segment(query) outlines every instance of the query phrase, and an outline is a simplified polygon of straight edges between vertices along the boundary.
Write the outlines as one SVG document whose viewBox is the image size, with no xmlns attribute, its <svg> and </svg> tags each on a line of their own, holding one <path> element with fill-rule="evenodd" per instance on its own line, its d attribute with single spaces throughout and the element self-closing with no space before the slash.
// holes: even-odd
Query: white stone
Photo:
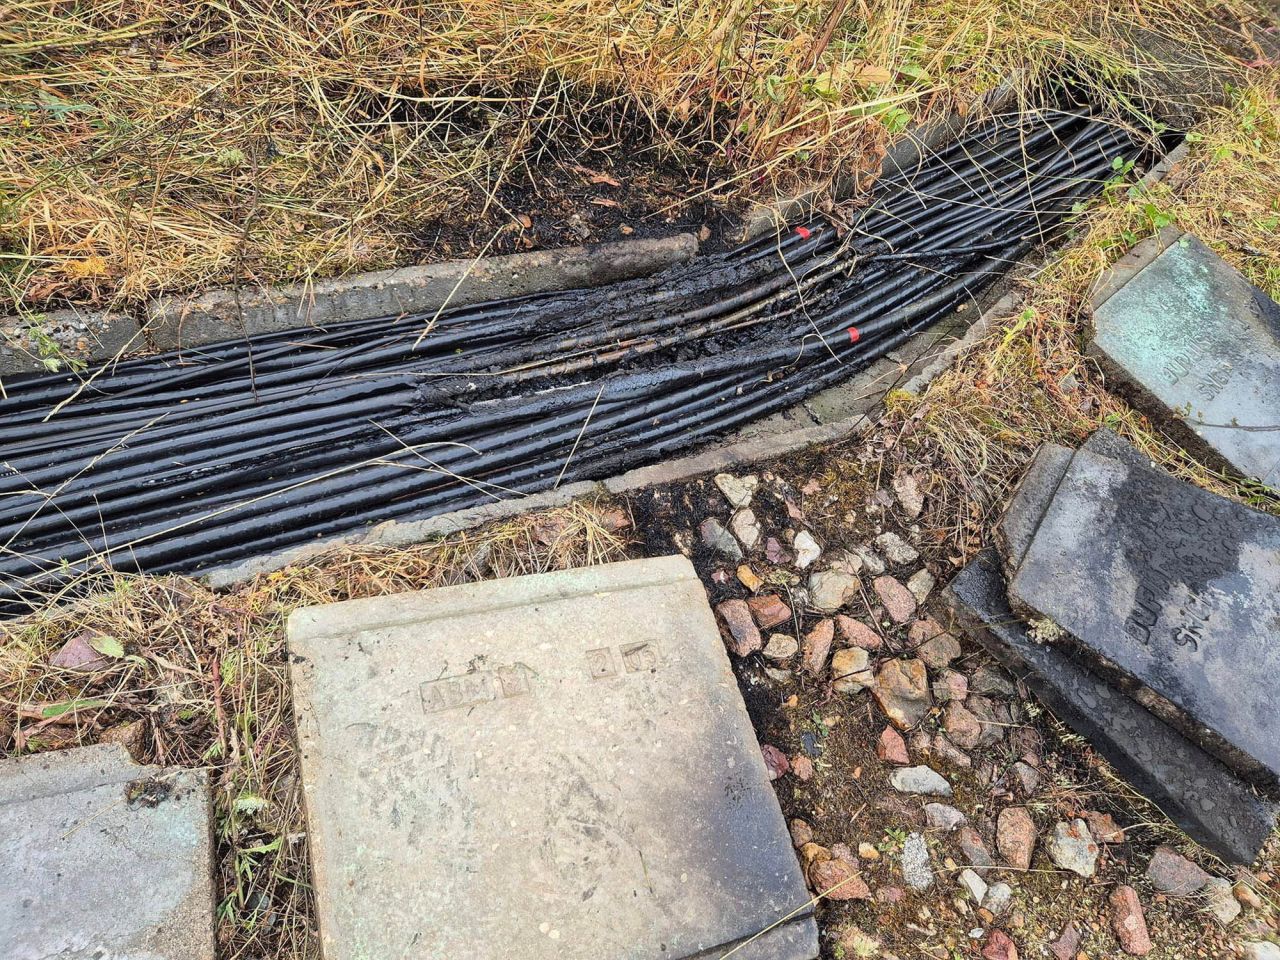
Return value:
<svg viewBox="0 0 1280 960">
<path fill-rule="evenodd" d="M 966 821 L 965 815 L 955 807 L 935 802 L 925 804 L 926 821 L 929 827 L 947 832 L 951 832 Z"/>
<path fill-rule="evenodd" d="M 900 792 L 928 795 L 952 796 L 952 788 L 945 778 L 928 766 L 919 766 L 898 768 L 892 771 L 889 780 L 894 789 Z"/>
<path fill-rule="evenodd" d="M 893 487 L 899 503 L 905 514 L 913 520 L 919 517 L 923 509 L 924 498 L 918 482 L 914 476 L 903 471 L 895 476 L 893 482 Z"/>
<path fill-rule="evenodd" d="M 858 577 L 833 569 L 812 572 L 809 581 L 809 603 L 816 610 L 826 613 L 836 612 L 852 597 L 859 583 Z"/>
<path fill-rule="evenodd" d="M 1242 910 L 1241 905 L 1234 895 L 1232 883 L 1228 880 L 1218 877 L 1213 877 L 1202 887 L 1201 894 L 1205 899 L 1208 910 L 1224 926 L 1229 924 L 1238 917 Z"/>
<path fill-rule="evenodd" d="M 794 545 L 797 567 L 802 570 L 807 568 L 819 558 L 822 552 L 820 546 L 808 531 L 802 531 L 795 536 Z"/>
<path fill-rule="evenodd" d="M 906 837 L 901 854 L 901 861 L 904 879 L 907 886 L 915 890 L 924 890 L 932 885 L 933 878 L 927 841 L 920 833 L 913 832 Z"/>
<path fill-rule="evenodd" d="M 848 550 L 837 550 L 830 554 L 830 564 L 832 568 L 856 576 L 862 572 L 864 565 L 862 557 L 856 553 Z"/>
<path fill-rule="evenodd" d="M 745 550 L 750 551 L 759 543 L 761 536 L 761 529 L 753 511 L 749 509 L 741 509 L 734 514 L 730 522 L 730 528 Z"/>
<path fill-rule="evenodd" d="M 799 649 L 799 644 L 795 637 L 786 634 L 774 633 L 769 638 L 762 652 L 765 658 L 774 661 L 785 661 L 796 655 Z"/>
<path fill-rule="evenodd" d="M 869 574 L 875 576 L 883 574 L 887 568 L 883 558 L 869 546 L 861 545 L 850 551 L 861 560 L 863 569 Z"/>
<path fill-rule="evenodd" d="M 1081 819 L 1076 819 L 1069 824 L 1065 822 L 1056 823 L 1050 836 L 1045 843 L 1045 847 L 1052 861 L 1060 868 L 1072 871 L 1087 879 L 1092 878 L 1096 871 L 1096 865 L 1100 850 L 1089 830 L 1086 822 Z"/>
<path fill-rule="evenodd" d="M 852 647 L 836 649 L 831 661 L 832 690 L 842 693 L 855 693 L 867 688 L 874 682 L 874 674 L 869 668 L 869 653 L 861 648 Z"/>
<path fill-rule="evenodd" d="M 750 475 L 740 478 L 725 472 L 714 476 L 714 483 L 734 508 L 745 508 L 750 504 L 759 481 L 755 475 Z"/>
<path fill-rule="evenodd" d="M 923 604 L 935 586 L 936 580 L 927 568 L 922 568 L 909 578 L 906 585 L 908 589 L 915 598 L 918 604 Z"/>
<path fill-rule="evenodd" d="M 894 564 L 907 564 L 915 562 L 919 556 L 918 551 L 894 532 L 886 532 L 875 538 L 875 545 L 881 554 Z"/>
<path fill-rule="evenodd" d="M 966 868 L 959 874 L 959 882 L 975 905 L 981 905 L 983 900 L 987 893 L 988 887 L 987 883 L 972 869 Z"/>
<path fill-rule="evenodd" d="M 990 886 L 981 902 L 981 906 L 991 912 L 993 916 L 999 917 L 1007 911 L 1011 903 L 1013 891 L 1009 884 L 1002 882 L 998 882 Z"/>
<path fill-rule="evenodd" d="M 706 545 L 734 561 L 743 559 L 743 554 L 739 544 L 716 518 L 708 518 L 702 522 L 699 528 L 701 539 Z"/>
</svg>

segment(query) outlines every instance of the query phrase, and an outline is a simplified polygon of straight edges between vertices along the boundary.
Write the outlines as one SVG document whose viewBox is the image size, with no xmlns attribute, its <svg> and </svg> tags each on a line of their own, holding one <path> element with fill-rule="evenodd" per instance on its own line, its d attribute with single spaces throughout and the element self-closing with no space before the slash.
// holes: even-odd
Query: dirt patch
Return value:
<svg viewBox="0 0 1280 960">
<path fill-rule="evenodd" d="M 725 197 L 714 188 L 726 171 L 712 156 L 673 155 L 632 134 L 627 142 L 604 151 L 585 146 L 571 153 L 561 144 L 549 144 L 538 165 L 522 172 L 518 179 L 503 185 L 491 199 L 478 189 L 463 202 L 461 217 L 458 208 L 411 226 L 408 259 L 417 263 L 547 249 L 636 238 L 663 237 L 684 232 L 700 235 L 703 252 L 714 252 L 737 243 L 746 200 Z"/>
<path fill-rule="evenodd" d="M 872 695 L 833 692 L 829 673 L 813 676 L 795 664 L 783 678 L 758 654 L 734 661 L 738 683 L 760 740 L 790 758 L 791 771 L 774 783 L 786 818 L 805 821 L 818 845 L 850 849 L 871 892 L 868 901 L 821 901 L 818 906 L 825 958 L 858 957 L 859 934 L 877 941 L 885 957 L 977 958 L 997 929 L 1008 933 L 1025 956 L 1040 956 L 1071 921 L 1081 933 L 1080 949 L 1089 957 L 1121 956 L 1110 923 L 1108 896 L 1115 884 L 1128 883 L 1138 888 L 1158 959 L 1225 957 L 1242 927 L 1222 928 L 1199 901 L 1175 901 L 1157 894 L 1143 876 L 1155 847 L 1172 843 L 1217 875 L 1237 876 L 1194 846 L 1093 754 L 1088 744 L 1041 708 L 1022 685 L 962 636 L 959 655 L 947 669 L 965 675 L 971 684 L 1007 684 L 1007 691 L 983 693 L 1005 713 L 990 741 L 956 755 L 926 745 L 945 738 L 946 722 L 941 702 L 906 738 L 912 764 L 927 764 L 944 775 L 954 791 L 950 798 L 901 794 L 888 785 L 896 766 L 877 755 L 877 743 L 888 722 Z M 911 520 L 895 499 L 883 450 L 869 444 L 845 444 L 810 452 L 795 461 L 756 465 L 760 483 L 750 505 L 765 536 L 786 544 L 801 529 L 815 533 L 826 557 L 867 545 L 887 531 L 921 547 L 922 560 L 888 570 L 901 578 L 923 565 L 939 576 L 935 596 L 950 572 L 944 531 Z M 805 577 L 789 562 L 771 564 L 757 550 L 744 561 L 762 585 L 749 591 L 737 574 L 738 562 L 719 554 L 700 540 L 697 526 L 711 516 L 728 526 L 733 511 L 710 477 L 638 495 L 633 508 L 648 553 L 689 552 L 713 602 L 773 593 L 792 607 L 792 620 L 771 629 L 801 638 L 823 615 L 804 609 Z M 963 895 L 957 875 L 970 864 L 956 833 L 927 825 L 924 803 L 939 801 L 962 811 L 999 867 L 982 872 L 986 883 L 1008 882 L 1013 902 L 995 917 Z M 1044 849 L 1054 824 L 1084 817 L 1112 818 L 1124 837 L 1101 844 L 1096 879 L 1084 880 L 1055 866 Z M 910 623 L 896 624 L 887 615 L 864 575 L 861 591 L 841 612 L 871 626 L 884 639 L 873 663 L 916 653 Z M 1027 809 L 1039 836 L 1029 870 L 1005 866 L 995 837 L 998 814 L 1009 805 Z M 923 834 L 935 876 L 928 890 L 912 890 L 904 881 L 901 856 L 911 834 Z M 1275 871 L 1268 855 L 1258 870 L 1264 890 Z M 945 622 L 942 612 L 928 601 L 920 613 Z M 1245 918 L 1266 930 L 1272 913 Z M 804 758 L 814 770 L 806 781 L 797 774 Z"/>
<path fill-rule="evenodd" d="M 125 794 L 126 802 L 131 806 L 140 806 L 150 808 L 155 808 L 174 795 L 175 788 L 173 783 L 161 777 L 154 777 L 130 782 L 126 785 Z"/>
</svg>

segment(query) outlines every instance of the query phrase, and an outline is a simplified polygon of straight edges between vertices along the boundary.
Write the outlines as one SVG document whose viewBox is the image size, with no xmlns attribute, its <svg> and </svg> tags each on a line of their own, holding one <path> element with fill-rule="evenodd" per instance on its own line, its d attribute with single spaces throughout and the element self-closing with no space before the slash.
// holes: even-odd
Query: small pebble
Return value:
<svg viewBox="0 0 1280 960">
<path fill-rule="evenodd" d="M 897 534 L 892 532 L 887 532 L 875 538 L 874 542 L 879 552 L 892 563 L 898 565 L 913 563 L 919 556 L 918 551 Z"/>
</svg>

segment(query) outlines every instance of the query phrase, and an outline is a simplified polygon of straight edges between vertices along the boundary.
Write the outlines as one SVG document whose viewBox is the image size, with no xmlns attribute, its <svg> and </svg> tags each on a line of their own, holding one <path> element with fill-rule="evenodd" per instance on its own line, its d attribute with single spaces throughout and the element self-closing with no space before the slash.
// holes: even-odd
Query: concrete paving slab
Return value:
<svg viewBox="0 0 1280 960">
<path fill-rule="evenodd" d="M 801 408 L 809 413 L 817 424 L 827 424 L 855 419 L 874 410 L 882 401 L 886 393 L 902 380 L 903 366 L 899 363 L 886 357 L 873 362 L 868 368 L 844 383 L 820 392 L 803 404 Z"/>
<path fill-rule="evenodd" d="M 1188 447 L 1244 476 L 1257 478 L 1270 486 L 1280 486 L 1280 307 L 1196 238 L 1167 231 L 1134 249 L 1101 285 L 1094 301 L 1092 351 L 1107 372 L 1129 392 L 1134 402 Z"/>
<path fill-rule="evenodd" d="M 1009 607 L 996 551 L 988 550 L 966 566 L 942 594 L 958 621 L 994 655 L 1029 685 L 1039 699 L 1060 719 L 1085 738 L 1130 783 L 1159 806 L 1189 836 L 1229 862 L 1251 865 L 1271 833 L 1279 807 L 1257 796 L 1255 791 L 1209 754 L 1094 673 L 1076 662 L 1056 645 L 1035 641 Z"/>
<path fill-rule="evenodd" d="M 1175 479 L 1160 471 L 1080 450 L 1072 458 L 1008 587 L 1012 607 L 1030 617 L 1046 617 L 1065 631 L 1064 643 L 1160 716 L 1241 773 L 1268 785 L 1280 782 L 1280 720 L 1275 711 L 1275 678 L 1280 672 L 1280 653 L 1275 646 L 1276 624 L 1280 624 L 1280 520 Z"/>
<path fill-rule="evenodd" d="M 1099 428 L 1093 432 L 1080 449 L 1124 463 L 1137 469 L 1157 469 L 1149 458 L 1143 455 L 1139 449 L 1112 430 L 1105 428 Z"/>
<path fill-rule="evenodd" d="M 0 958 L 18 960 L 214 960 L 211 809 L 205 772 L 136 765 L 121 745 L 100 745 L 31 756 L 0 763 L 0 850 L 4 854 L 5 874 L 0 890 Z"/>
<path fill-rule="evenodd" d="M 809 960 L 819 952 L 808 894 L 706 595 L 687 558 L 667 557 L 300 609 L 290 618 L 289 638 L 308 821 L 325 960 L 410 956 L 578 960 L 716 957 L 739 945 L 734 960 Z"/>
<path fill-rule="evenodd" d="M 1033 540 L 1041 521 L 1072 461 L 1076 451 L 1058 445 L 1046 443 L 1041 446 L 1009 500 L 1004 512 L 994 528 L 994 539 L 1007 576 L 1012 576 L 1016 572 Z M 1100 428 L 1093 433 L 1081 449 L 1143 469 L 1152 467 L 1138 450 L 1118 435 L 1106 428 Z"/>
</svg>

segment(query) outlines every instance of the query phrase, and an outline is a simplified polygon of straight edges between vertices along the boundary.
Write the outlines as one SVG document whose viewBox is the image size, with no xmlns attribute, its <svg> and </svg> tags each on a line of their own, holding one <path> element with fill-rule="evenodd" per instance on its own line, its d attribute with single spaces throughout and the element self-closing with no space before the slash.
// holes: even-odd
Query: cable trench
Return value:
<svg viewBox="0 0 1280 960">
<path fill-rule="evenodd" d="M 1135 159 L 1141 148 L 1120 130 L 1087 116 L 1049 112 L 979 129 L 905 175 L 882 178 L 867 205 L 843 228 L 820 220 L 646 277 L 595 288 L 462 307 L 434 315 L 415 315 L 280 332 L 122 362 L 85 386 L 74 374 L 15 378 L 0 403 L 0 603 L 6 606 L 93 569 L 197 572 L 391 519 L 418 518 L 609 475 L 677 453 L 789 406 L 848 378 L 974 297 L 1112 178 L 1116 158 Z"/>
</svg>

